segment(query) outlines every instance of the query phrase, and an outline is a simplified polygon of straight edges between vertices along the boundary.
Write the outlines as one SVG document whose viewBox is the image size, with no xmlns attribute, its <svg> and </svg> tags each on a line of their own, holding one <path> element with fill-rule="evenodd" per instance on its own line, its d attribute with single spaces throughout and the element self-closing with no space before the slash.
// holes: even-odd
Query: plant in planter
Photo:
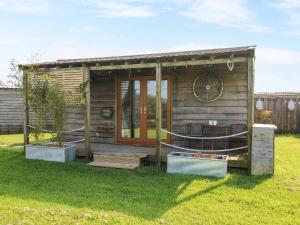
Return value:
<svg viewBox="0 0 300 225">
<path fill-rule="evenodd" d="M 68 108 L 72 105 L 77 103 L 80 100 L 70 93 L 65 92 L 58 86 L 56 81 L 50 72 L 43 70 L 39 70 L 36 64 L 39 60 L 39 56 L 37 55 L 32 58 L 31 63 L 32 66 L 25 71 L 21 71 L 16 60 L 11 60 L 10 67 L 9 82 L 11 86 L 20 88 L 28 97 L 28 102 L 30 110 L 33 115 L 34 128 L 32 133 L 35 138 L 35 142 L 30 145 L 26 145 L 26 158 L 65 162 L 75 159 L 76 145 L 67 144 L 63 142 L 63 135 L 64 125 L 68 115 Z M 45 138 L 44 134 L 48 124 L 51 125 L 53 139 L 53 142 L 45 142 Z M 84 84 L 82 84 L 79 90 L 84 88 Z M 82 91 L 82 97 L 84 97 L 84 92 Z"/>
<path fill-rule="evenodd" d="M 57 143 L 59 147 L 63 147 L 63 134 L 65 122 L 67 119 L 69 112 L 69 107 L 73 105 L 75 103 L 75 99 L 72 95 L 71 93 L 62 91 L 59 86 L 55 82 L 51 82 L 48 89 L 48 103 L 50 118 L 52 119 L 53 123 L 53 128 L 55 132 L 51 134 L 53 134 L 53 140 Z"/>
<path fill-rule="evenodd" d="M 68 107 L 75 103 L 75 98 L 73 99 L 71 94 L 64 91 L 60 88 L 51 74 L 47 72 L 42 73 L 38 71 L 28 73 L 28 99 L 29 105 L 36 118 L 36 125 L 33 131 L 37 143 L 26 146 L 26 158 L 43 160 L 64 162 L 74 160 L 76 155 L 76 145 L 63 143 L 63 135 L 64 125 L 68 115 Z M 42 134 L 46 127 L 47 117 L 52 126 L 53 142 L 43 142 L 44 140 Z"/>
<path fill-rule="evenodd" d="M 47 121 L 48 103 L 48 97 L 47 99 L 49 85 L 50 81 L 50 77 L 46 74 L 41 74 L 41 75 L 37 77 L 36 75 L 30 74 L 30 81 L 27 85 L 27 89 L 29 90 L 28 99 L 30 107 L 33 112 L 35 116 L 35 127 L 33 130 L 33 134 L 35 138 L 36 143 L 39 143 L 44 141 L 44 134 L 43 130 L 47 129 L 46 128 Z"/>
</svg>

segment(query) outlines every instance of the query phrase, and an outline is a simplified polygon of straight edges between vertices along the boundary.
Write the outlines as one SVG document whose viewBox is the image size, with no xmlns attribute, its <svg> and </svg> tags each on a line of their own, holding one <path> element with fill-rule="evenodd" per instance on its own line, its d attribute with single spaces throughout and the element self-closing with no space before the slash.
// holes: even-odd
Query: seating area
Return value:
<svg viewBox="0 0 300 225">
<path fill-rule="evenodd" d="M 185 136 L 198 137 L 215 137 L 226 136 L 242 132 L 247 131 L 247 127 L 243 124 L 221 125 L 211 125 L 200 123 L 189 123 L 186 129 Z M 184 147 L 191 148 L 196 148 L 202 150 L 227 149 L 246 145 L 247 139 L 247 135 L 242 135 L 240 136 L 221 139 L 215 140 L 206 140 L 202 139 L 202 140 L 195 139 L 185 138 L 184 143 Z"/>
</svg>

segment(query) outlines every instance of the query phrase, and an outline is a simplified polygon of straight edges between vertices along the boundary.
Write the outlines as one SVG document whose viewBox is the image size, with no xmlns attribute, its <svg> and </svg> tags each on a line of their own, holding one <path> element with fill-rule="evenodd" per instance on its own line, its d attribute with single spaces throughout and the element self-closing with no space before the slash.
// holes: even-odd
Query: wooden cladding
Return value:
<svg viewBox="0 0 300 225">
<path fill-rule="evenodd" d="M 57 69 L 51 72 L 51 73 L 54 77 L 58 83 L 59 86 L 63 88 L 64 91 L 69 92 L 76 94 L 79 94 L 80 92 L 80 86 L 83 82 L 83 69 L 81 68 L 71 68 L 69 69 Z"/>
</svg>

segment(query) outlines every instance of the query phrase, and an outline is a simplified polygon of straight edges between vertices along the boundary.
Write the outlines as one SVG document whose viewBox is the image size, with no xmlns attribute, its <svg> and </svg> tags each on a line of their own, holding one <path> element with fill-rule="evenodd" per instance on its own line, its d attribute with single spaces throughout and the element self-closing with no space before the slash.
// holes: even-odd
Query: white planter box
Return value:
<svg viewBox="0 0 300 225">
<path fill-rule="evenodd" d="M 51 146 L 51 143 L 48 143 L 44 145 L 26 145 L 26 159 L 35 159 L 49 161 L 62 162 L 66 162 L 74 160 L 76 157 L 76 145 L 69 144 L 65 144 L 64 147 L 55 147 Z M 48 144 L 49 146 L 46 145 Z"/>
<path fill-rule="evenodd" d="M 213 158 L 199 157 L 194 157 L 196 153 L 176 152 L 171 152 L 167 157 L 167 173 L 178 173 L 198 175 L 206 176 L 223 177 L 227 175 L 228 155 L 213 155 Z"/>
</svg>

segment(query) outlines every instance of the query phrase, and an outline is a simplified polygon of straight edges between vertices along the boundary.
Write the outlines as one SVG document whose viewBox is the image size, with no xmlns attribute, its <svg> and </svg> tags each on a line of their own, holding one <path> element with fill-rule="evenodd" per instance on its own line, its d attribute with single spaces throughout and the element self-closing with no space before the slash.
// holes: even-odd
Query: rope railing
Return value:
<svg viewBox="0 0 300 225">
<path fill-rule="evenodd" d="M 168 144 L 164 142 L 160 142 L 161 144 L 166 146 L 171 147 L 182 150 L 186 151 L 190 151 L 203 153 L 222 152 L 235 151 L 248 148 L 248 146 L 244 146 L 235 148 L 228 149 L 216 150 L 203 150 L 187 148 L 174 145 Z"/>
<path fill-rule="evenodd" d="M 245 134 L 249 133 L 246 131 L 230 135 L 225 136 L 211 137 L 207 137 L 203 136 L 203 137 L 188 136 L 182 135 L 175 133 L 162 129 L 161 130 L 161 131 L 172 135 L 175 136 L 179 137 L 192 139 L 205 140 L 209 140 L 222 139 L 234 137 L 239 136 Z"/>
<path fill-rule="evenodd" d="M 174 148 L 186 151 L 198 152 L 203 153 L 210 153 L 227 152 L 240 150 L 248 148 L 248 146 L 245 146 L 227 149 L 226 150 L 226 146 L 225 149 L 218 150 L 220 149 L 218 149 L 204 150 L 188 148 L 178 146 L 170 144 L 163 142 L 161 142 L 159 143 L 165 146 Z M 183 135 L 168 131 L 168 130 L 161 129 L 161 131 L 171 135 L 183 138 L 193 139 L 200 140 L 216 140 L 230 138 L 239 136 L 249 133 L 246 131 L 242 132 L 224 136 L 210 137 L 204 137 L 206 136 L 201 137 L 197 136 L 198 137 L 193 136 L 189 136 Z"/>
<path fill-rule="evenodd" d="M 63 142 L 67 144 L 76 143 L 83 142 L 87 139 L 81 139 L 79 140 L 67 142 Z"/>
<path fill-rule="evenodd" d="M 62 133 L 69 133 L 78 131 L 86 129 L 84 128 L 86 127 L 83 127 L 75 129 L 72 130 L 62 131 Z M 54 131 L 42 129 L 40 129 L 42 132 L 47 133 L 54 133 Z M 37 128 L 31 125 L 26 125 L 29 127 L 33 129 L 35 129 Z"/>
</svg>

